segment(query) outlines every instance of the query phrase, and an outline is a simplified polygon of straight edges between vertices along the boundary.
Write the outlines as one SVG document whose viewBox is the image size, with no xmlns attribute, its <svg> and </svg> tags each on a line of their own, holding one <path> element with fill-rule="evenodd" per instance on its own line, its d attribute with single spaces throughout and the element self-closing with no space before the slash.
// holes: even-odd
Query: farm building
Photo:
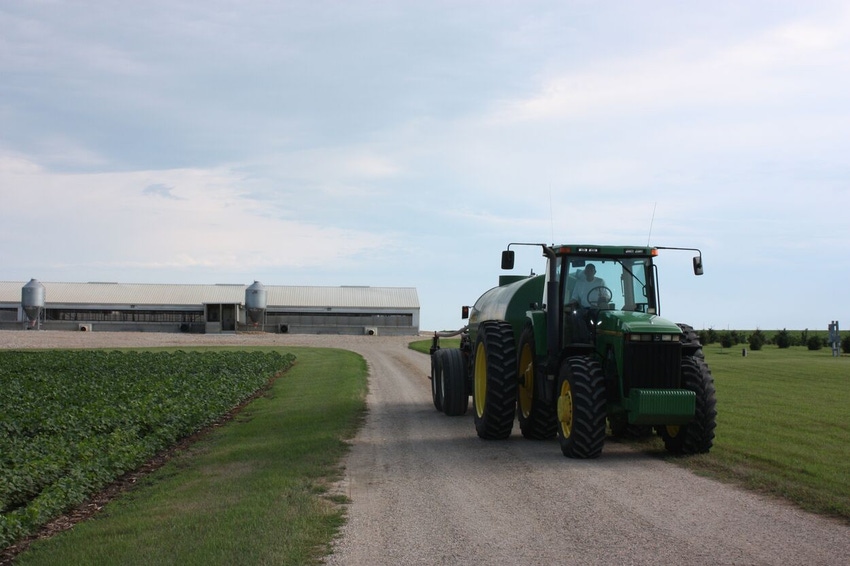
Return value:
<svg viewBox="0 0 850 566">
<path fill-rule="evenodd" d="M 352 334 L 417 335 L 419 330 L 419 302 L 416 288 L 352 286 L 328 287 L 293 286 L 264 286 L 256 281 L 252 285 L 232 284 L 189 285 L 185 284 L 65 283 L 42 283 L 34 279 L 29 282 L 0 282 L 0 329 L 28 329 L 95 331 L 146 331 L 212 333 L 247 331 L 312 334 Z"/>
</svg>

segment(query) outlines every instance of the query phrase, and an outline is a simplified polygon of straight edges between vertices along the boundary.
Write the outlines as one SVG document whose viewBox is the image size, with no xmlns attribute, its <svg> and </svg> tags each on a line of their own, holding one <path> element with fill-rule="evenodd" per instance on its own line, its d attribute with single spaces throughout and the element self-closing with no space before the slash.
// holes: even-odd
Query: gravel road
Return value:
<svg viewBox="0 0 850 566">
<path fill-rule="evenodd" d="M 292 335 L 189 335 L 142 333 L 8 332 L 0 332 L 0 348 L 153 346 L 160 345 L 307 345 L 348 348 L 366 357 L 370 371 L 369 414 L 346 462 L 346 478 L 338 487 L 351 498 L 348 521 L 327 563 L 332 565 L 545 564 L 841 565 L 850 563 L 850 526 L 804 512 L 780 502 L 697 476 L 688 471 L 634 451 L 626 445 L 608 442 L 600 459 L 580 462 L 562 457 L 556 441 L 526 441 L 517 432 L 507 441 L 480 441 L 475 435 L 471 415 L 449 418 L 434 410 L 429 396 L 429 358 L 406 348 L 410 338 Z"/>
</svg>

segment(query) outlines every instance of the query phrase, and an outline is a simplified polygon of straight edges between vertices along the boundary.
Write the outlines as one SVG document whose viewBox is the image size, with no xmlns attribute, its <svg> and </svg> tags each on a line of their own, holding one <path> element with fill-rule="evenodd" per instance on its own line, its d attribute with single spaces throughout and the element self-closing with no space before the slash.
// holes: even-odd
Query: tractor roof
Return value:
<svg viewBox="0 0 850 566">
<path fill-rule="evenodd" d="M 578 245 L 572 244 L 564 244 L 553 247 L 557 255 L 569 255 L 613 257 L 645 257 L 656 256 L 658 253 L 656 248 L 652 247 L 630 246 L 590 245 L 582 244 Z"/>
</svg>

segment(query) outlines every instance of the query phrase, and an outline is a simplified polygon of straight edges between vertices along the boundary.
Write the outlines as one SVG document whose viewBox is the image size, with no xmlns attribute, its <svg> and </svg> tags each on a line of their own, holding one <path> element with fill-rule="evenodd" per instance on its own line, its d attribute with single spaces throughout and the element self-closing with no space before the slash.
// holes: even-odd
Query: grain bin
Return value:
<svg viewBox="0 0 850 566">
<path fill-rule="evenodd" d="M 21 305 L 27 317 L 30 327 L 36 327 L 39 325 L 43 312 L 45 304 L 45 288 L 40 282 L 35 279 L 31 279 L 22 289 L 22 296 Z"/>
<path fill-rule="evenodd" d="M 263 320 L 267 305 L 267 291 L 260 282 L 256 281 L 246 289 L 245 296 L 245 304 L 247 313 L 250 320 L 255 326 L 259 325 Z"/>
</svg>

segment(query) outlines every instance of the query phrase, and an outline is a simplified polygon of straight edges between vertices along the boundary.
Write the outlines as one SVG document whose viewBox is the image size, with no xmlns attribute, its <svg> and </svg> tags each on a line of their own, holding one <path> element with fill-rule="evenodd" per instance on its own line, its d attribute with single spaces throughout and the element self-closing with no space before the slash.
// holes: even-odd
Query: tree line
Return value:
<svg viewBox="0 0 850 566">
<path fill-rule="evenodd" d="M 811 332 L 807 329 L 797 332 L 784 329 L 768 334 L 759 329 L 750 333 L 736 330 L 720 331 L 711 328 L 698 331 L 702 345 L 706 345 L 718 343 L 724 348 L 731 348 L 738 345 L 747 344 L 750 350 L 757 351 L 768 345 L 772 345 L 782 349 L 794 346 L 805 346 L 810 350 L 819 350 L 827 347 L 831 347 L 828 336 L 819 332 Z M 843 353 L 850 354 L 850 335 L 841 336 L 841 349 Z"/>
</svg>

